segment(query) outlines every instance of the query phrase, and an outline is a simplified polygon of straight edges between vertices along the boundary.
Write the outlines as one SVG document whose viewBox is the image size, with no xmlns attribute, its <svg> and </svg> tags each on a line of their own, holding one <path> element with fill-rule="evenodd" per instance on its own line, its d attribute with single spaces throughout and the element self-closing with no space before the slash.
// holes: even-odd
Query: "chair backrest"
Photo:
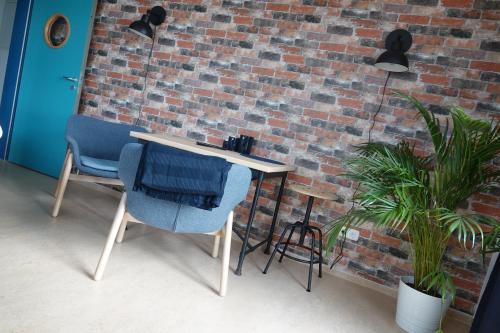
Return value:
<svg viewBox="0 0 500 333">
<path fill-rule="evenodd" d="M 110 122 L 82 115 L 72 115 L 68 121 L 66 129 L 66 136 L 74 139 L 78 145 L 80 154 L 96 158 L 114 160 L 118 160 L 120 155 L 121 150 L 125 144 L 130 143 L 137 142 L 137 139 L 130 136 L 130 131 L 147 132 L 143 127 Z"/>
<path fill-rule="evenodd" d="M 125 145 L 120 156 L 119 169 L 119 177 L 124 182 L 127 195 L 127 209 L 130 214 L 144 223 L 159 228 L 175 232 L 192 233 L 207 233 L 219 230 L 223 227 L 230 211 L 246 198 L 251 179 L 251 173 L 249 168 L 239 165 L 232 165 L 227 179 L 223 197 L 219 207 L 215 208 L 210 211 L 171 202 L 150 197 L 139 191 L 133 191 L 133 187 L 142 152 L 143 144 L 132 144 Z"/>
</svg>

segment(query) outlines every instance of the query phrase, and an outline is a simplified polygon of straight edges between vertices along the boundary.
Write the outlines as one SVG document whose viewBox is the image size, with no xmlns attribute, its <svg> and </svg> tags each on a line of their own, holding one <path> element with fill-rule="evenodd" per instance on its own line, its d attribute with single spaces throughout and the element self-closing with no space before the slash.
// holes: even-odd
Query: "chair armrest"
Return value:
<svg viewBox="0 0 500 333">
<path fill-rule="evenodd" d="M 251 179 L 251 172 L 249 168 L 244 166 L 240 165 L 233 164 L 229 173 L 224 192 L 223 202 L 221 202 L 221 207 L 225 207 L 228 211 L 232 210 L 245 199 L 250 185 Z"/>
<path fill-rule="evenodd" d="M 134 185 L 135 180 L 138 166 L 140 162 L 141 157 L 144 145 L 137 143 L 128 143 L 122 148 L 119 161 L 118 172 L 119 177 L 125 185 L 126 190 L 130 191 Z"/>
<path fill-rule="evenodd" d="M 77 142 L 72 136 L 66 135 L 66 137 L 65 138 L 69 145 L 69 147 L 73 155 L 73 159 L 75 163 L 76 166 L 79 167 L 81 166 L 80 154 L 80 150 Z"/>
</svg>

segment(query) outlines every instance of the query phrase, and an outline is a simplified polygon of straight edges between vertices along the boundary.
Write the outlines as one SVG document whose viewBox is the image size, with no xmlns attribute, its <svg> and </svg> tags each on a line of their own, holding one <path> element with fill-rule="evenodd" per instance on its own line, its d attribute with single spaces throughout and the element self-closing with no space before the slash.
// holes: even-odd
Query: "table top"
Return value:
<svg viewBox="0 0 500 333">
<path fill-rule="evenodd" d="M 131 131 L 130 134 L 132 137 L 165 145 L 175 148 L 199 154 L 224 158 L 227 162 L 246 166 L 252 169 L 268 173 L 290 172 L 295 170 L 295 166 L 276 164 L 247 157 L 237 152 L 197 145 L 195 141 L 185 138 L 157 133 L 147 133 Z"/>
<path fill-rule="evenodd" d="M 323 190 L 317 189 L 307 186 L 299 184 L 292 184 L 288 186 L 292 190 L 296 192 L 317 198 L 328 200 L 332 200 L 332 201 L 337 199 L 337 195 L 333 193 Z"/>
</svg>

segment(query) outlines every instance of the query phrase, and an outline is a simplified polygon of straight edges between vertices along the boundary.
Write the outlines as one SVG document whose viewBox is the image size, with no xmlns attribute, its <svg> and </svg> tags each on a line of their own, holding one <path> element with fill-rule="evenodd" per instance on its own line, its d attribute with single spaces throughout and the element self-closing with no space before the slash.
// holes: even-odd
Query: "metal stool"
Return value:
<svg viewBox="0 0 500 333">
<path fill-rule="evenodd" d="M 336 195 L 320 190 L 314 189 L 303 185 L 295 184 L 291 184 L 290 189 L 296 192 L 310 196 L 309 197 L 304 220 L 302 222 L 298 221 L 292 224 L 290 222 L 282 233 L 262 274 L 266 274 L 277 251 L 281 254 L 279 261 L 281 263 L 284 256 L 290 259 L 309 264 L 309 270 L 307 291 L 310 292 L 313 267 L 314 264 L 319 264 L 319 273 L 318 275 L 321 279 L 322 273 L 322 263 L 323 259 L 322 254 L 322 232 L 318 227 L 310 226 L 309 223 L 309 219 L 315 197 L 318 198 L 328 200 L 336 200 Z M 307 250 L 310 252 L 310 256 L 309 260 L 302 259 L 288 254 L 286 252 L 289 246 L 299 247 Z M 296 243 L 291 242 L 291 239 L 296 229 L 298 229 L 300 233 L 299 241 Z M 310 234 L 311 246 L 304 245 L 304 239 L 307 234 Z M 315 250 L 316 244 L 316 239 L 315 230 L 318 234 L 319 244 L 318 250 Z M 290 232 L 285 243 L 283 241 L 286 234 L 290 229 Z M 283 249 L 279 249 L 281 245 L 283 245 Z"/>
</svg>

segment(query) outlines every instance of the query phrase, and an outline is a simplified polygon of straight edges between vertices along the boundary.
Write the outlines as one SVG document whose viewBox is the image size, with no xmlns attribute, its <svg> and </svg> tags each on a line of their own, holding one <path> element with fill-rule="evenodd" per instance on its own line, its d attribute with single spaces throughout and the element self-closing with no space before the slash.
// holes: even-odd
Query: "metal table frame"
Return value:
<svg viewBox="0 0 500 333">
<path fill-rule="evenodd" d="M 235 271 L 236 275 L 242 275 L 242 267 L 246 256 L 261 246 L 267 244 L 264 253 L 269 254 L 277 219 L 279 213 L 279 209 L 288 173 L 289 172 L 266 173 L 262 171 L 255 170 L 258 176 L 254 195 L 247 224 L 244 235 L 243 235 L 237 230 L 233 228 L 235 233 L 243 242 L 239 257 L 237 268 Z M 254 245 L 249 245 L 249 238 L 256 211 L 262 183 L 265 178 L 274 178 L 277 177 L 281 177 L 281 184 L 279 189 L 270 230 L 266 239 Z"/>
</svg>

